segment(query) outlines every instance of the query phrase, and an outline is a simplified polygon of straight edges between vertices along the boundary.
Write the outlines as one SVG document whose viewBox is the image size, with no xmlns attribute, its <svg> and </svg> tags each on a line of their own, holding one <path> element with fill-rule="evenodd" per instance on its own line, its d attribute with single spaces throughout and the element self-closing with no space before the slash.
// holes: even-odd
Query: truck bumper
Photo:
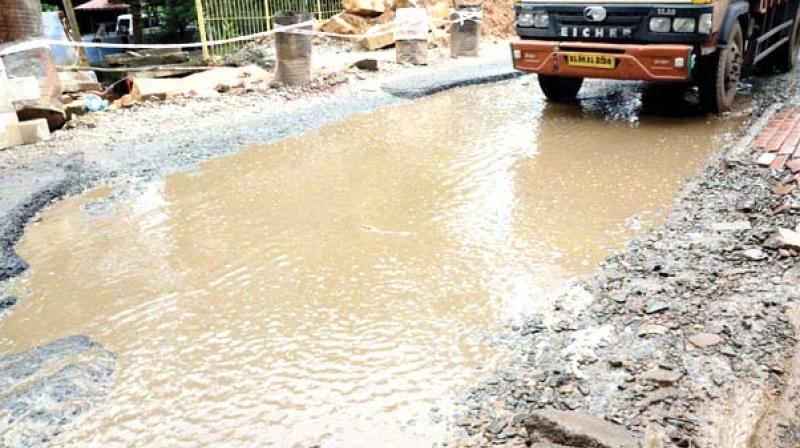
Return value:
<svg viewBox="0 0 800 448">
<path fill-rule="evenodd" d="M 672 44 L 650 44 L 646 45 L 548 41 L 540 40 L 526 40 L 511 43 L 514 68 L 521 71 L 569 77 L 602 78 L 651 81 L 686 81 L 690 79 L 692 46 Z M 568 64 L 568 54 L 600 54 L 614 58 L 614 68 L 583 67 Z"/>
</svg>

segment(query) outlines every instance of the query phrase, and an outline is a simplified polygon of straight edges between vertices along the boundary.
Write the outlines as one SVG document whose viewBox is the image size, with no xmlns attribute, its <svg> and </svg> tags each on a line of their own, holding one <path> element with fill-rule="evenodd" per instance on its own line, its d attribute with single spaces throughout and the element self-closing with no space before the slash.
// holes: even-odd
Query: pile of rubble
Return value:
<svg viewBox="0 0 800 448">
<path fill-rule="evenodd" d="M 15 103 L 25 103 L 38 100 L 40 92 L 37 80 L 31 77 L 9 79 L 6 73 L 4 65 L 0 59 L 0 149 L 11 147 L 23 144 L 32 144 L 50 137 L 50 128 L 47 119 L 33 117 L 20 121 Z"/>
<path fill-rule="evenodd" d="M 334 16 L 322 25 L 321 30 L 325 32 L 348 35 L 368 35 L 359 41 L 363 47 L 369 50 L 373 50 L 387 47 L 395 44 L 394 23 L 397 8 L 426 8 L 429 18 L 430 40 L 437 42 L 446 41 L 446 23 L 450 15 L 450 4 L 446 0 L 343 0 L 342 4 L 344 11 Z"/>
</svg>

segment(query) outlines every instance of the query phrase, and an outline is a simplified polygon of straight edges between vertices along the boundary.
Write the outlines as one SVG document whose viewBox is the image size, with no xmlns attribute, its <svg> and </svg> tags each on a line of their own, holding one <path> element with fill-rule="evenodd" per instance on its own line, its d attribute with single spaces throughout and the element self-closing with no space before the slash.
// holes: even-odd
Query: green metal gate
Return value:
<svg viewBox="0 0 800 448">
<path fill-rule="evenodd" d="M 241 48 L 247 42 L 238 42 L 208 47 L 207 42 L 228 39 L 267 31 L 273 29 L 273 16 L 279 12 L 289 11 L 312 12 L 317 20 L 326 20 L 341 11 L 341 5 L 340 0 L 195 0 L 197 12 L 204 57 L 224 55 Z"/>
</svg>

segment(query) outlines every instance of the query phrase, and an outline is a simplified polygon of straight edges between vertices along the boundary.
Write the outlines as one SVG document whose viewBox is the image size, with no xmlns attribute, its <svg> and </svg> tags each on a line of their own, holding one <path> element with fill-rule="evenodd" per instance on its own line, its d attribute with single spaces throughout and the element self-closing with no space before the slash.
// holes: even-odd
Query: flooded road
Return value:
<svg viewBox="0 0 800 448">
<path fill-rule="evenodd" d="M 637 126 L 607 121 L 590 107 L 546 105 L 537 90 L 523 80 L 495 85 L 465 88 L 347 120 L 274 145 L 253 146 L 160 181 L 98 189 L 53 205 L 29 229 L 17 249 L 32 267 L 13 287 L 20 300 L 10 318 L 0 322 L 0 350 L 10 354 L 76 333 L 91 337 L 117 356 L 117 368 L 108 398 L 57 439 L 62 446 L 254 446 L 425 447 L 442 437 L 453 396 L 477 380 L 501 360 L 504 352 L 489 343 L 501 324 L 536 310 L 538 303 L 620 247 L 635 232 L 658 221 L 686 177 L 695 173 L 738 125 L 734 119 L 642 117 Z"/>
</svg>

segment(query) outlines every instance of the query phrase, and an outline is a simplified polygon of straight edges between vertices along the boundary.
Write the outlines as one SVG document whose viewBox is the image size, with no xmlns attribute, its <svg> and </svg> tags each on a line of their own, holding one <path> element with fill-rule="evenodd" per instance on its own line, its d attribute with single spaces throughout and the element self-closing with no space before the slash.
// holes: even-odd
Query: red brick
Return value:
<svg viewBox="0 0 800 448">
<path fill-rule="evenodd" d="M 773 160 L 769 166 L 770 169 L 775 170 L 779 170 L 783 168 L 787 161 L 788 161 L 789 157 L 788 155 L 782 155 L 778 156 Z"/>
<path fill-rule="evenodd" d="M 798 120 L 798 116 L 792 116 L 781 123 L 777 131 L 774 132 L 772 137 L 766 145 L 766 151 L 775 152 L 779 150 L 788 136 L 789 136 Z"/>
<path fill-rule="evenodd" d="M 780 148 L 780 154 L 792 154 L 795 150 L 800 142 L 800 129 L 795 128 L 789 135 L 783 143 Z"/>
<path fill-rule="evenodd" d="M 757 136 L 753 141 L 753 142 L 752 146 L 757 149 L 764 149 L 769 139 L 768 140 L 768 137 Z"/>
<path fill-rule="evenodd" d="M 754 141 L 752 147 L 754 150 L 761 151 L 765 151 L 766 149 L 766 145 L 767 141 Z"/>
<path fill-rule="evenodd" d="M 765 148 L 768 152 L 776 152 L 781 146 L 786 138 L 788 133 L 779 131 L 776 131 L 772 136 Z"/>
<path fill-rule="evenodd" d="M 794 173 L 800 172 L 800 159 L 791 159 L 786 164 L 789 169 Z"/>
</svg>

